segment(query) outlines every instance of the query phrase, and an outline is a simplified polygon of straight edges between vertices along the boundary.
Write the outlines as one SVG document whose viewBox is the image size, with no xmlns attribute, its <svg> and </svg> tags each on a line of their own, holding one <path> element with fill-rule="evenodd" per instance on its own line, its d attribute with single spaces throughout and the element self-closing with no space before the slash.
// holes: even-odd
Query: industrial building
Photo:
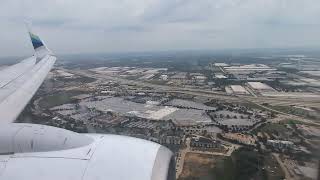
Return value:
<svg viewBox="0 0 320 180">
<path fill-rule="evenodd" d="M 231 85 L 230 87 L 234 95 L 235 94 L 241 94 L 242 95 L 249 94 L 249 93 L 243 86 L 239 85 Z"/>
<path fill-rule="evenodd" d="M 268 85 L 264 83 L 258 82 L 248 82 L 247 85 L 252 89 L 259 92 L 268 92 L 273 91 L 271 92 L 277 91 Z"/>
<path fill-rule="evenodd" d="M 221 67 L 225 67 L 230 66 L 228 64 L 224 63 L 214 63 L 214 66 Z"/>
<path fill-rule="evenodd" d="M 221 74 L 215 74 L 214 78 L 217 79 L 226 79 L 227 77 L 225 75 Z"/>
<path fill-rule="evenodd" d="M 263 64 L 250 64 L 248 65 L 243 65 L 231 66 L 223 67 L 224 71 L 230 74 L 248 74 L 256 72 L 274 71 L 276 71 L 276 69 L 275 69 Z"/>
<path fill-rule="evenodd" d="M 282 149 L 292 149 L 294 147 L 294 143 L 290 141 L 273 140 L 272 140 L 268 140 L 267 143 L 267 145 L 271 146 L 275 148 Z"/>
<path fill-rule="evenodd" d="M 220 142 L 215 140 L 210 139 L 201 137 L 194 137 L 196 138 L 192 138 L 191 141 L 190 145 L 191 147 L 204 148 L 216 148 L 220 147 Z"/>
</svg>

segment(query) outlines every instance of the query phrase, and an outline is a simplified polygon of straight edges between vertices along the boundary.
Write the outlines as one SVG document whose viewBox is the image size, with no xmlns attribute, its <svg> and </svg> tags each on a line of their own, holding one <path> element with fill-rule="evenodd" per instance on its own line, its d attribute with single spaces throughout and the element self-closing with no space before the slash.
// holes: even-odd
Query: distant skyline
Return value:
<svg viewBox="0 0 320 180">
<path fill-rule="evenodd" d="M 141 51 L 159 51 L 193 49 L 197 50 L 206 49 L 228 49 L 233 48 L 237 49 L 264 48 L 315 47 L 320 47 L 320 0 L 314 0 L 189 0 L 93 0 L 89 1 L 79 0 L 54 0 L 50 1 L 22 0 L 2 0 L 0 8 L 0 25 L 1 31 L 0 38 L 1 42 L 0 51 L 0 56 L 21 56 L 33 54 L 31 43 L 24 25 L 24 20 L 32 21 L 34 31 L 39 34 L 49 47 L 57 54 L 105 53 Z"/>
</svg>

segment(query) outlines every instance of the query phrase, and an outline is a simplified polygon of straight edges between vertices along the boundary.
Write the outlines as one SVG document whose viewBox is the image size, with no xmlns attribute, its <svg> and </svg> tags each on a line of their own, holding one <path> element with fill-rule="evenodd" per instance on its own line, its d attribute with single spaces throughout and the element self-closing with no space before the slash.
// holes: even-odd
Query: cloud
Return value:
<svg viewBox="0 0 320 180">
<path fill-rule="evenodd" d="M 2 31 L 0 39 L 5 46 L 0 47 L 1 56 L 21 54 L 23 55 L 33 53 L 23 26 L 23 21 L 32 20 L 34 28 L 46 41 L 52 50 L 58 54 L 71 53 L 129 51 L 191 49 L 204 49 L 282 47 L 305 46 L 319 46 L 320 38 L 318 34 L 320 27 L 320 0 L 196 0 L 93 0 L 89 1 L 81 0 L 2 0 L 0 8 L 0 27 Z"/>
</svg>

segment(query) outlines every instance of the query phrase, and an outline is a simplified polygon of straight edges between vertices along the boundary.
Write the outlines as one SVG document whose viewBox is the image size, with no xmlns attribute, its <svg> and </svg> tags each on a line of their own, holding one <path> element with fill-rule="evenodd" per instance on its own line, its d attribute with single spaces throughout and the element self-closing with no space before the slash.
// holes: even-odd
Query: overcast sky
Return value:
<svg viewBox="0 0 320 180">
<path fill-rule="evenodd" d="M 320 0 L 0 0 L 0 26 L 1 30 L 0 37 L 1 42 L 0 51 L 0 56 L 27 55 L 33 52 L 23 22 L 31 19 L 33 26 L 33 30 L 39 34 L 46 43 L 56 54 L 77 53 L 145 51 L 196 49 L 252 48 L 295 47 L 320 47 Z"/>
</svg>

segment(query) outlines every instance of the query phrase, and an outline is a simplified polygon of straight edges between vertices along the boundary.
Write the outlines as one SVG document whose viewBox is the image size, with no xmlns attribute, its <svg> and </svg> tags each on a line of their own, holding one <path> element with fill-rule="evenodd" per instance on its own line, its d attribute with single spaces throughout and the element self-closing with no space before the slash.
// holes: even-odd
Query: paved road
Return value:
<svg viewBox="0 0 320 180">
<path fill-rule="evenodd" d="M 177 162 L 176 169 L 177 167 L 176 172 L 176 178 L 179 179 L 177 178 L 181 175 L 183 168 L 185 157 L 187 153 L 190 149 L 190 138 L 188 138 L 187 137 L 186 142 L 187 147 L 184 149 L 183 149 L 179 152 L 180 156 L 180 160 L 178 161 Z"/>
</svg>

